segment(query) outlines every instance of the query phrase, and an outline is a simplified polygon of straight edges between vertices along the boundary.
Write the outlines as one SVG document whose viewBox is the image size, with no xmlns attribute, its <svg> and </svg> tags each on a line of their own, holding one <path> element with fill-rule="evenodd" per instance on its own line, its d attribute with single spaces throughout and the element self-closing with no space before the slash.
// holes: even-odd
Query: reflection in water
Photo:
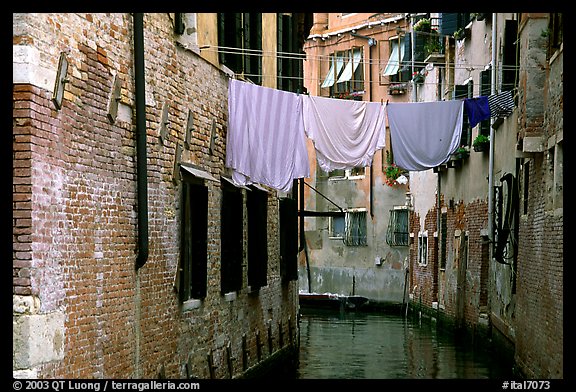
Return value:
<svg viewBox="0 0 576 392">
<path fill-rule="evenodd" d="M 426 321 L 421 323 L 393 314 L 348 312 L 348 313 L 304 310 L 302 314 L 300 325 L 300 362 L 296 378 L 305 379 L 475 379 L 488 379 L 505 377 L 512 375 L 511 364 L 498 363 L 494 355 L 484 350 L 474 349 L 468 344 L 456 341 L 452 335 L 446 332 L 437 330 L 434 325 Z"/>
</svg>

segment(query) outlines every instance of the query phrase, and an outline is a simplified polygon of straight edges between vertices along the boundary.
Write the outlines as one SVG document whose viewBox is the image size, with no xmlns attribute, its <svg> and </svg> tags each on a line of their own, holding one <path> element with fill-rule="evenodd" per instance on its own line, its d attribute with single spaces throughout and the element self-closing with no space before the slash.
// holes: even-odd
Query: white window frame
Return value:
<svg viewBox="0 0 576 392">
<path fill-rule="evenodd" d="M 364 179 L 366 176 L 366 167 L 364 167 L 364 173 L 359 175 L 352 175 L 352 170 L 354 169 L 346 169 L 345 172 L 344 176 L 330 176 L 330 174 L 328 174 L 328 180 L 332 181 L 351 180 Z"/>
<path fill-rule="evenodd" d="M 429 245 L 428 236 L 428 231 L 426 230 L 418 232 L 418 264 L 422 266 L 427 266 L 428 262 Z M 423 246 L 424 240 L 425 242 L 425 249 Z"/>
<path fill-rule="evenodd" d="M 346 224 L 345 215 L 343 215 L 338 217 L 330 216 L 329 219 L 329 239 L 333 239 L 342 240 L 344 239 L 345 231 L 346 228 L 345 225 Z M 334 218 L 340 218 L 344 219 L 344 233 L 343 233 L 339 235 L 334 235 L 334 221 L 333 223 Z"/>
<path fill-rule="evenodd" d="M 368 228 L 367 213 L 367 209 L 365 208 L 352 208 L 346 210 L 346 214 L 345 216 L 346 220 L 345 225 L 345 232 L 343 240 L 346 246 L 367 246 L 368 242 Z M 356 245 L 354 244 L 348 244 L 346 240 L 347 239 L 346 237 L 349 230 L 350 214 L 351 213 L 358 213 L 362 211 L 365 215 L 365 225 L 364 229 L 365 243 Z"/>
</svg>

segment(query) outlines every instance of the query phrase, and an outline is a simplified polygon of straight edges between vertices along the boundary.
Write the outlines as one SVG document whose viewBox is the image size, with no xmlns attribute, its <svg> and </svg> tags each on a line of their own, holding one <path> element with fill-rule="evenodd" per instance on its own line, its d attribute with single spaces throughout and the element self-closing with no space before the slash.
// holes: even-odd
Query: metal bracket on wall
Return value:
<svg viewBox="0 0 576 392">
<path fill-rule="evenodd" d="M 108 104 L 108 111 L 107 116 L 109 120 L 113 125 L 117 116 L 119 102 L 121 98 L 121 79 L 115 74 L 114 78 Z"/>
<path fill-rule="evenodd" d="M 191 149 L 192 145 L 193 120 L 193 114 L 192 110 L 189 110 L 188 113 L 187 122 L 185 128 L 185 147 L 189 150 Z"/>
<path fill-rule="evenodd" d="M 164 144 L 167 136 L 168 113 L 168 108 L 169 108 L 167 103 L 164 103 L 162 110 L 160 125 L 159 133 L 159 137 L 161 144 Z"/>
<path fill-rule="evenodd" d="M 64 52 L 61 52 L 59 60 L 58 68 L 55 83 L 52 100 L 57 110 L 61 109 L 64 94 L 65 84 L 69 82 L 68 78 L 67 80 L 68 61 Z"/>
</svg>

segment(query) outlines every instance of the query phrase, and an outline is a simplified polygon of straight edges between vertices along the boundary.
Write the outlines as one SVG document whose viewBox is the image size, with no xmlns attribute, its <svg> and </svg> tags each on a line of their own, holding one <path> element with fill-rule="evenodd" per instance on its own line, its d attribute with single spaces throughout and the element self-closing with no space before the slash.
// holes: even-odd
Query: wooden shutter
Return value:
<svg viewBox="0 0 576 392">
<path fill-rule="evenodd" d="M 280 231 L 281 275 L 283 281 L 298 280 L 298 275 L 297 262 L 298 244 L 297 200 L 290 198 L 282 198 L 280 201 Z"/>
<path fill-rule="evenodd" d="M 208 218 L 208 190 L 206 186 L 192 184 L 190 188 L 189 208 L 191 241 L 191 249 L 188 251 L 191 257 L 191 298 L 205 298 L 207 289 L 207 240 Z"/>
<path fill-rule="evenodd" d="M 242 195 L 238 188 L 231 186 L 223 185 L 222 192 L 221 219 L 221 292 L 224 293 L 240 290 L 242 281 L 243 235 L 243 202 Z"/>
<path fill-rule="evenodd" d="M 248 220 L 248 283 L 252 289 L 258 288 L 267 285 L 268 246 L 267 239 L 267 213 L 268 193 L 260 190 L 254 189 L 248 192 L 247 200 Z"/>
</svg>

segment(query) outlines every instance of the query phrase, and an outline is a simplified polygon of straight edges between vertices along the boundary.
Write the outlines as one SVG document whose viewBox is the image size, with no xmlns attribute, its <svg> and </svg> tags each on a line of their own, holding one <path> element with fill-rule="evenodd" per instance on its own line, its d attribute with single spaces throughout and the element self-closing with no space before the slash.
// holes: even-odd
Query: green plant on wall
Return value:
<svg viewBox="0 0 576 392">
<path fill-rule="evenodd" d="M 385 179 L 386 185 L 391 186 L 398 185 L 397 179 L 403 174 L 405 173 L 405 170 L 399 167 L 392 162 L 391 154 L 386 150 L 386 161 L 387 165 L 384 170 Z"/>
<path fill-rule="evenodd" d="M 490 142 L 489 136 L 479 134 L 474 140 L 472 144 L 474 150 L 478 152 L 487 150 L 489 146 Z"/>
</svg>

